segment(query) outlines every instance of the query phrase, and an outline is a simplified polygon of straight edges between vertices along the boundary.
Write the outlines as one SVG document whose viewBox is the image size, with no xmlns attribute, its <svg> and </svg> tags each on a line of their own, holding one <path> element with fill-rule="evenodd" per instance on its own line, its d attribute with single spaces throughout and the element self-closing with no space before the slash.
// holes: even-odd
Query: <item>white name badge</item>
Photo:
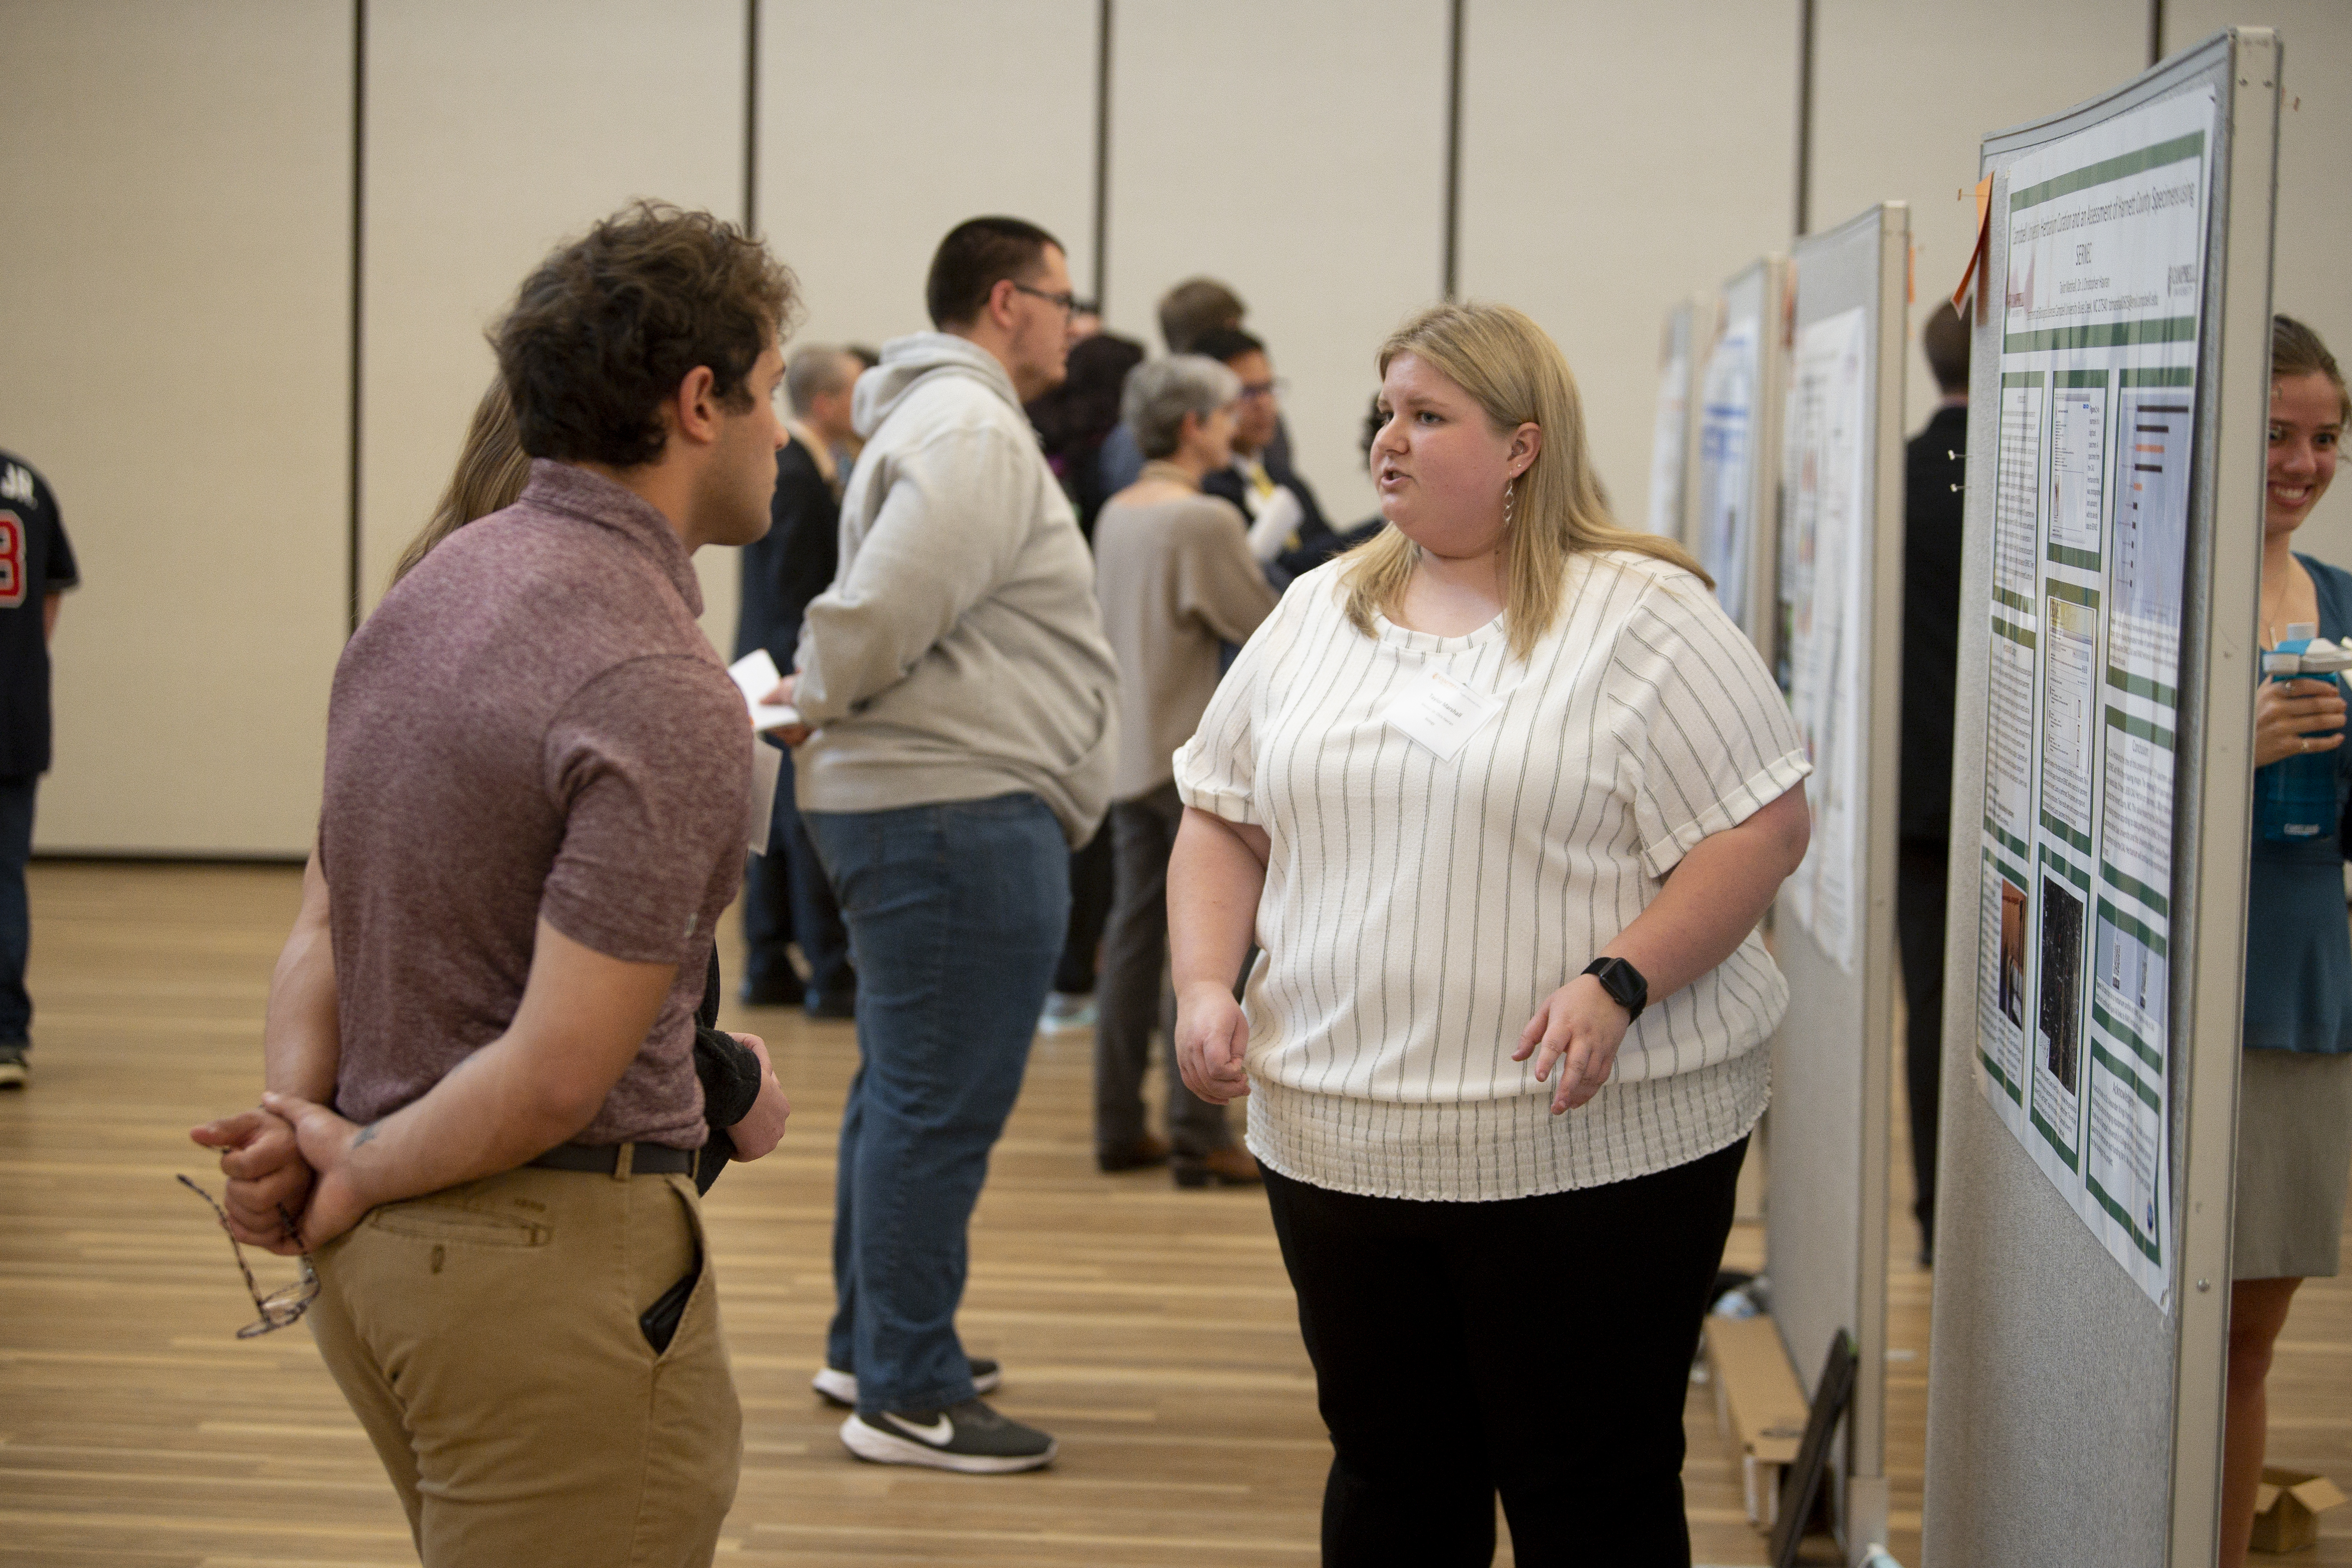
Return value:
<svg viewBox="0 0 2352 1568">
<path fill-rule="evenodd" d="M 1384 721 L 1446 762 L 1453 761 L 1469 739 L 1503 708 L 1502 700 L 1481 692 L 1433 667 L 1413 681 L 1384 714 Z"/>
</svg>

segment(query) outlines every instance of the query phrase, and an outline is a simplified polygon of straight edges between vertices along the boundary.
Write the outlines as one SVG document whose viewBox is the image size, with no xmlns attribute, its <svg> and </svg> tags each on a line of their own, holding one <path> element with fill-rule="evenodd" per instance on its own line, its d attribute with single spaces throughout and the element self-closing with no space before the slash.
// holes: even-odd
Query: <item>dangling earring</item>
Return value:
<svg viewBox="0 0 2352 1568">
<path fill-rule="evenodd" d="M 1509 530 L 1513 521 L 1516 485 L 1514 480 L 1507 480 L 1504 496 L 1503 526 L 1506 530 Z"/>
</svg>

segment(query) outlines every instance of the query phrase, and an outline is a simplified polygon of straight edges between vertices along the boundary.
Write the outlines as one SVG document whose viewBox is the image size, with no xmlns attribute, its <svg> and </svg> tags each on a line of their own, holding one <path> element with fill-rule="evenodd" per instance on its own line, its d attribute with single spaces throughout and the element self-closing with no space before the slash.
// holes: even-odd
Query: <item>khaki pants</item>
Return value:
<svg viewBox="0 0 2352 1568">
<path fill-rule="evenodd" d="M 715 1286 L 694 1187 L 682 1174 L 617 1176 L 526 1168 L 372 1211 L 357 1228 L 317 1251 L 321 1290 L 308 1317 L 325 1362 L 368 1433 L 404 1505 L 425 1568 L 501 1568 L 537 1563 L 638 1568 L 709 1563 L 735 1491 L 740 1459 L 740 1415 L 719 1327 Z M 701 1248 L 702 1272 L 668 1349 L 657 1355 L 644 1337 L 638 1316 L 690 1268 Z"/>
</svg>

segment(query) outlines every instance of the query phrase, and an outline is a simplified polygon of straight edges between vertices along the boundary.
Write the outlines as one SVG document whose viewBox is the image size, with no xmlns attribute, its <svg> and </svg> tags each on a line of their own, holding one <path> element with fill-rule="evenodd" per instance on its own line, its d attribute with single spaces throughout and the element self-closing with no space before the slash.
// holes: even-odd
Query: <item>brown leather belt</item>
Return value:
<svg viewBox="0 0 2352 1568">
<path fill-rule="evenodd" d="M 694 1174 L 699 1152 L 651 1144 L 627 1142 L 611 1145 L 562 1144 L 527 1163 L 530 1167 L 612 1175 L 675 1173 Z"/>
</svg>

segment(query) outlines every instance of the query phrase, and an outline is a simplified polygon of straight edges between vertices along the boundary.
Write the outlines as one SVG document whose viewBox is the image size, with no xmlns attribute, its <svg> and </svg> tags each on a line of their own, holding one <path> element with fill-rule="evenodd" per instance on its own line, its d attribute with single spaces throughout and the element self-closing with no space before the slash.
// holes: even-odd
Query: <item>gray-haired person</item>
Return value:
<svg viewBox="0 0 2352 1568">
<path fill-rule="evenodd" d="M 1178 1185 L 1239 1184 L 1259 1180 L 1255 1161 L 1234 1140 L 1223 1109 L 1191 1093 L 1175 1070 L 1172 1020 L 1163 1020 L 1167 865 L 1183 810 L 1173 783 L 1172 754 L 1195 730 L 1219 679 L 1221 644 L 1244 641 L 1272 610 L 1276 598 L 1246 542 L 1246 522 L 1231 502 L 1201 493 L 1202 478 L 1230 464 L 1239 378 L 1213 359 L 1179 354 L 1139 364 L 1128 377 L 1121 413 L 1146 458 L 1139 479 L 1105 503 L 1095 535 L 1097 593 L 1120 672 L 1120 742 L 1109 807 L 1116 858 L 1113 910 L 1106 934 L 1096 1054 L 1096 1135 L 1098 1164 L 1109 1172 L 1173 1163 Z M 1141 1090 L 1154 1025 L 1168 1022 L 1168 1141 L 1146 1130 Z"/>
</svg>

